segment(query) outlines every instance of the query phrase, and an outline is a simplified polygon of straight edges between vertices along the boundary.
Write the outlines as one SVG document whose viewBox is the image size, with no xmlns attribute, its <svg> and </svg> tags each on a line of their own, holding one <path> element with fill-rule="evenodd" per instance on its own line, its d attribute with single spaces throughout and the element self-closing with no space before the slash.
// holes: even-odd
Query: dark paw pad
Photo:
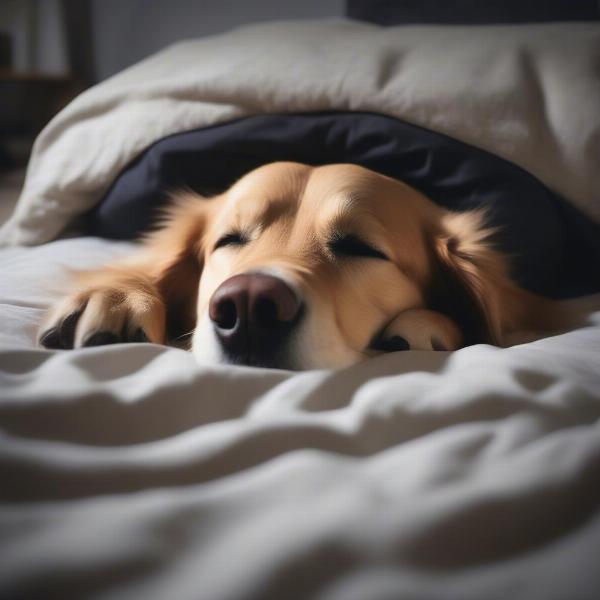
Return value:
<svg viewBox="0 0 600 600">
<path fill-rule="evenodd" d="M 128 340 L 129 342 L 136 343 L 149 343 L 149 340 L 143 329 L 139 328 L 133 334 Z"/>
<path fill-rule="evenodd" d="M 82 345 L 86 347 L 108 345 L 118 343 L 121 341 L 119 336 L 114 333 L 106 331 L 100 331 L 102 332 L 97 332 L 91 335 L 85 339 Z"/>
<path fill-rule="evenodd" d="M 387 339 L 381 340 L 378 342 L 375 349 L 385 352 L 393 352 L 410 350 L 410 346 L 406 339 L 399 336 L 394 336 Z"/>
<path fill-rule="evenodd" d="M 61 347 L 59 331 L 57 327 L 53 327 L 45 332 L 41 337 L 39 343 L 46 348 L 51 349 L 60 349 Z"/>
<path fill-rule="evenodd" d="M 79 311 L 70 314 L 62 320 L 58 327 L 60 342 L 60 348 L 65 349 L 69 349 L 73 348 L 75 332 L 81 312 Z"/>
<path fill-rule="evenodd" d="M 40 340 L 40 344 L 45 347 L 51 349 L 69 349 L 73 348 L 75 332 L 79 318 L 81 315 L 81 311 L 76 311 L 67 316 L 56 326 L 51 328 L 42 334 Z"/>
</svg>

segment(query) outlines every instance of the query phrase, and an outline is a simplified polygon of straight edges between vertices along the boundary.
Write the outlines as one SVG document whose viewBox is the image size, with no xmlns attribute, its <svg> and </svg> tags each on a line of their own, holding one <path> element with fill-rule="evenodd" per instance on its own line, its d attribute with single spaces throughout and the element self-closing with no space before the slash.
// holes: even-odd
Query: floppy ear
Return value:
<svg viewBox="0 0 600 600">
<path fill-rule="evenodd" d="M 417 308 L 404 311 L 393 320 L 381 334 L 380 348 L 387 351 L 402 350 L 456 350 L 461 346 L 462 338 L 459 328 L 445 315 L 430 310 Z"/>
<path fill-rule="evenodd" d="M 204 236 L 213 200 L 206 200 L 193 193 L 181 192 L 174 195 L 171 204 L 156 230 L 146 235 L 142 241 L 143 245 L 140 254 L 133 260 L 148 271 L 158 289 L 166 310 L 166 327 L 169 338 L 173 339 L 189 331 L 194 327 L 196 319 L 196 305 L 198 289 L 203 266 L 203 254 Z"/>
<path fill-rule="evenodd" d="M 456 323 L 462 332 L 465 345 L 480 343 L 500 344 L 506 330 L 514 327 L 519 320 L 524 306 L 522 291 L 509 279 L 507 259 L 492 247 L 489 239 L 494 230 L 484 228 L 484 211 L 473 211 L 464 213 L 446 213 L 441 220 L 441 228 L 433 236 L 433 271 L 427 306 L 446 315 Z"/>
</svg>

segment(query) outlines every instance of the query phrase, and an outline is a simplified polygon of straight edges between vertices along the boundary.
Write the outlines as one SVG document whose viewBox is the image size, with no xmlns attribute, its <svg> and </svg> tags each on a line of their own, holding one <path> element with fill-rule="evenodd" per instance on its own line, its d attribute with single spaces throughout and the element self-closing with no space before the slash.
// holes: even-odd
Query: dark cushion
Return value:
<svg viewBox="0 0 600 600">
<path fill-rule="evenodd" d="M 351 18 L 387 26 L 406 24 L 482 24 L 527 23 L 558 21 L 583 21 L 600 19 L 600 3 L 596 0 L 411 0 L 346 0 L 346 15 Z"/>
<path fill-rule="evenodd" d="M 88 218 L 90 234 L 119 239 L 132 239 L 149 227 L 167 200 L 167 191 L 187 186 L 202 194 L 211 194 L 224 190 L 243 174 L 262 164 L 278 160 L 291 160 L 315 165 L 344 162 L 359 164 L 412 185 L 440 204 L 452 210 L 463 210 L 486 206 L 491 224 L 499 228 L 495 241 L 514 261 L 514 276 L 527 288 L 553 296 L 577 295 L 600 289 L 600 229 L 547 189 L 535 178 L 517 166 L 481 150 L 434 132 L 385 116 L 367 113 L 323 113 L 256 116 L 171 136 L 154 144 L 124 170 Z"/>
</svg>

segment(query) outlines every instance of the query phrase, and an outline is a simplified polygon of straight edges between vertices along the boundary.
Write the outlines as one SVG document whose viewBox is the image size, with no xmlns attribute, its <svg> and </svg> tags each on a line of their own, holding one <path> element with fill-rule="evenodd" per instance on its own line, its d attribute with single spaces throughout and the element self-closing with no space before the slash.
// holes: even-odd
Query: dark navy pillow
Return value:
<svg viewBox="0 0 600 600">
<path fill-rule="evenodd" d="M 405 181 L 448 209 L 460 211 L 486 206 L 491 225 L 499 229 L 494 242 L 511 257 L 516 279 L 527 288 L 554 297 L 573 296 L 600 290 L 600 229 L 547 189 L 535 178 L 517 166 L 481 150 L 441 135 L 386 116 L 368 113 L 312 113 L 308 114 L 262 115 L 170 136 L 152 145 L 121 173 L 102 200 L 88 216 L 89 234 L 118 239 L 133 239 L 150 226 L 167 200 L 167 192 L 184 186 L 207 196 L 224 190 L 243 174 L 262 164 L 279 160 L 290 160 L 314 165 L 344 162 L 359 164 L 386 175 Z"/>
</svg>

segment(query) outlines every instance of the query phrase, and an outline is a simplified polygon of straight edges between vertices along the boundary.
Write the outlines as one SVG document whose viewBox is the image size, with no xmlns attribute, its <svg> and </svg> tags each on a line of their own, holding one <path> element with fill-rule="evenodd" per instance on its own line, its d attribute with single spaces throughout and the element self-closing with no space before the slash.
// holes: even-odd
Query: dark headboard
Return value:
<svg viewBox="0 0 600 600">
<path fill-rule="evenodd" d="M 560 21 L 581 21 L 600 20 L 600 0 L 346 0 L 346 15 L 351 18 L 382 25 L 419 24 L 483 24 L 526 23 Z"/>
</svg>

